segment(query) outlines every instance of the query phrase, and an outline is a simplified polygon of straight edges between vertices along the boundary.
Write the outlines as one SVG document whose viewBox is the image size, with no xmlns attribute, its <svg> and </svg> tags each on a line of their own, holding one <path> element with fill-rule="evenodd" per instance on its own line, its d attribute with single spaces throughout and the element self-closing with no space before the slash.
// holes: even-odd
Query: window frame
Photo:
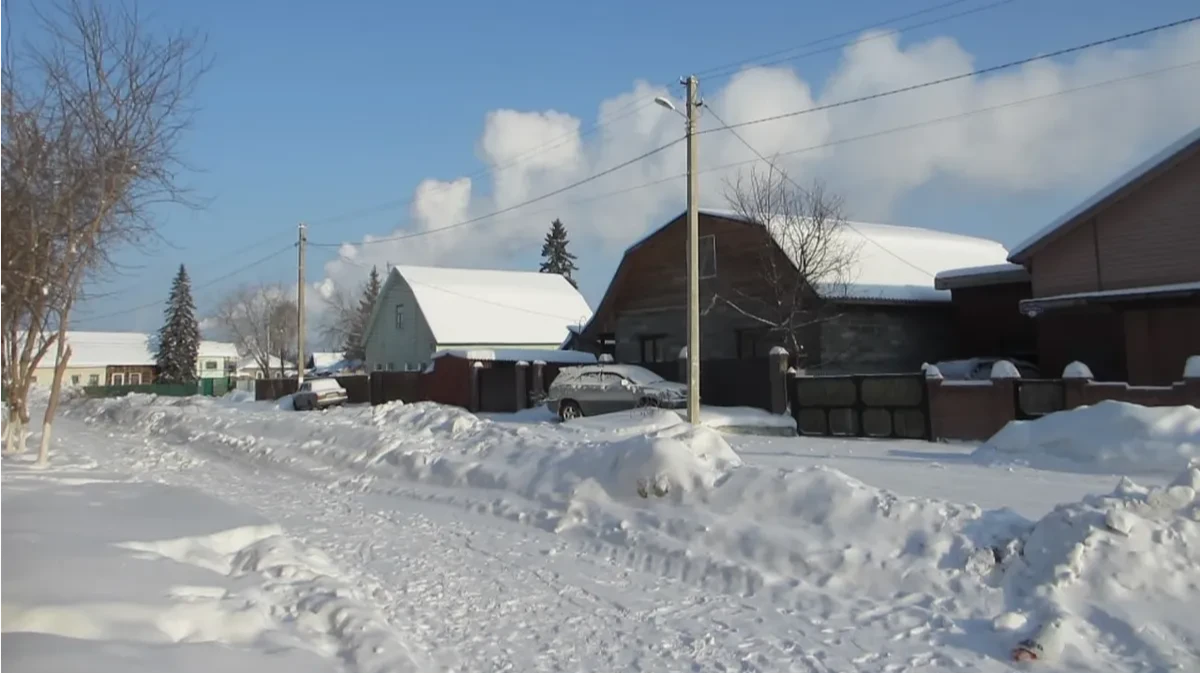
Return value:
<svg viewBox="0 0 1200 673">
<path fill-rule="evenodd" d="M 401 303 L 395 305 L 394 325 L 396 330 L 405 330 L 404 311 L 405 304 Z"/>
<path fill-rule="evenodd" d="M 121 386 L 125 385 L 125 376 L 124 372 L 115 372 L 110 375 L 109 380 L 109 385 L 114 386 Z"/>
<path fill-rule="evenodd" d="M 699 279 L 704 280 L 718 277 L 718 270 L 715 237 L 715 234 L 708 234 L 699 237 Z M 705 274 L 704 255 L 706 249 L 711 250 L 711 273 Z"/>
<path fill-rule="evenodd" d="M 142 385 L 142 374 L 139 372 L 130 372 L 127 376 L 128 385 Z"/>
</svg>

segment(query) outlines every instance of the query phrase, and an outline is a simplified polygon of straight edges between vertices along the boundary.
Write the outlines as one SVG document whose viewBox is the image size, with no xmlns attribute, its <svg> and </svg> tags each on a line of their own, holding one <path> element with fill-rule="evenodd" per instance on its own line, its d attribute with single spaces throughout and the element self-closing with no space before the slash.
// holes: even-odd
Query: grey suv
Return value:
<svg viewBox="0 0 1200 673">
<path fill-rule="evenodd" d="M 650 370 L 632 365 L 601 364 L 563 368 L 551 384 L 546 402 L 547 407 L 564 421 L 583 416 L 603 414 L 639 407 L 682 408 L 686 402 L 686 385 L 668 381 Z"/>
</svg>

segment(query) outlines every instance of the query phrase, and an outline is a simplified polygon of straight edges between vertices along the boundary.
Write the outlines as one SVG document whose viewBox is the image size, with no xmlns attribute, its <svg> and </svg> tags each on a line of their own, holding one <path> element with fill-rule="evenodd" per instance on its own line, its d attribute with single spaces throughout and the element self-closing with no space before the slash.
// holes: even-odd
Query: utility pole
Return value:
<svg viewBox="0 0 1200 673">
<path fill-rule="evenodd" d="M 686 78 L 686 97 L 687 197 L 688 236 L 687 241 L 688 273 L 688 303 L 687 307 L 688 327 L 687 352 L 688 377 L 687 388 L 688 392 L 687 409 L 690 423 L 698 426 L 700 422 L 700 360 L 701 356 L 700 335 L 698 185 L 696 144 L 697 140 L 698 110 L 701 103 L 697 98 L 697 78 L 693 75 Z"/>
<path fill-rule="evenodd" d="M 305 340 L 306 324 L 305 295 L 306 273 L 305 269 L 306 235 L 306 226 L 302 221 L 298 227 L 298 277 L 297 300 L 297 341 L 298 351 L 297 358 L 298 386 L 304 383 L 305 365 Z"/>
</svg>

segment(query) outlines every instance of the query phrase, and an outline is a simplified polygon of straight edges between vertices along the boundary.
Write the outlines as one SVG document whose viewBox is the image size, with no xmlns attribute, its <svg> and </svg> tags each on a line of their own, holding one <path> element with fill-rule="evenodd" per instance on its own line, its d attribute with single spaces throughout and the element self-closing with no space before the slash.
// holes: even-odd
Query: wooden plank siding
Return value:
<svg viewBox="0 0 1200 673">
<path fill-rule="evenodd" d="M 1071 293 L 1121 289 L 1200 281 L 1200 191 L 1200 153 L 1196 153 L 1159 175 L 1035 252 L 1030 262 L 1034 297 L 1045 297 Z"/>
</svg>

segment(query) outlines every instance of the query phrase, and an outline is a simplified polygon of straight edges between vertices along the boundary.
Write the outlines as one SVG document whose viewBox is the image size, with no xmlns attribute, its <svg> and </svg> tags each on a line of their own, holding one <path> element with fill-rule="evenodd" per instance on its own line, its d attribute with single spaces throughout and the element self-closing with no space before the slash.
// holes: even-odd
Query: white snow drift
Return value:
<svg viewBox="0 0 1200 673">
<path fill-rule="evenodd" d="M 1062 506 L 1036 523 L 1008 511 L 895 495 L 829 469 L 779 470 L 743 464 L 718 433 L 681 424 L 676 414 L 658 411 L 623 415 L 625 427 L 609 427 L 602 418 L 570 429 L 548 424 L 524 425 L 487 421 L 459 409 L 425 403 L 302 414 L 280 412 L 269 404 L 232 404 L 203 399 L 173 400 L 135 397 L 74 402 L 67 411 L 121 432 L 164 439 L 165 445 L 133 441 L 125 451 L 178 451 L 247 463 L 256 473 L 282 469 L 347 490 L 444 502 L 551 530 L 617 562 L 716 593 L 739 596 L 767 613 L 790 615 L 835 634 L 851 632 L 872 645 L 854 664 L 885 666 L 889 656 L 926 652 L 910 661 L 947 668 L 976 656 L 981 670 L 1000 670 L 1019 641 L 1068 670 L 1136 670 L 1147 661 L 1155 668 L 1198 668 L 1200 631 L 1188 608 L 1200 601 L 1199 471 L 1189 468 L 1170 488 L 1146 490 L 1124 481 L 1113 494 Z M 1190 436 L 1195 410 L 1138 410 L 1109 404 L 1051 417 L 1015 428 L 1053 425 L 1056 435 L 1017 430 L 1070 457 L 1069 440 L 1099 426 L 1112 443 L 1153 427 L 1162 468 L 1195 448 L 1171 443 Z M 1131 445 L 1085 464 L 1113 466 L 1136 455 Z M 841 636 L 829 635 L 828 647 L 842 646 Z"/>
<path fill-rule="evenodd" d="M 1037 420 L 1011 422 L 976 451 L 975 458 L 985 462 L 1019 462 L 1036 468 L 1114 474 L 1146 474 L 1171 475 L 1186 467 L 1191 460 L 1200 458 L 1200 409 L 1191 406 L 1165 407 L 1146 407 L 1118 401 L 1106 401 L 1093 405 L 1048 415 Z"/>
</svg>

